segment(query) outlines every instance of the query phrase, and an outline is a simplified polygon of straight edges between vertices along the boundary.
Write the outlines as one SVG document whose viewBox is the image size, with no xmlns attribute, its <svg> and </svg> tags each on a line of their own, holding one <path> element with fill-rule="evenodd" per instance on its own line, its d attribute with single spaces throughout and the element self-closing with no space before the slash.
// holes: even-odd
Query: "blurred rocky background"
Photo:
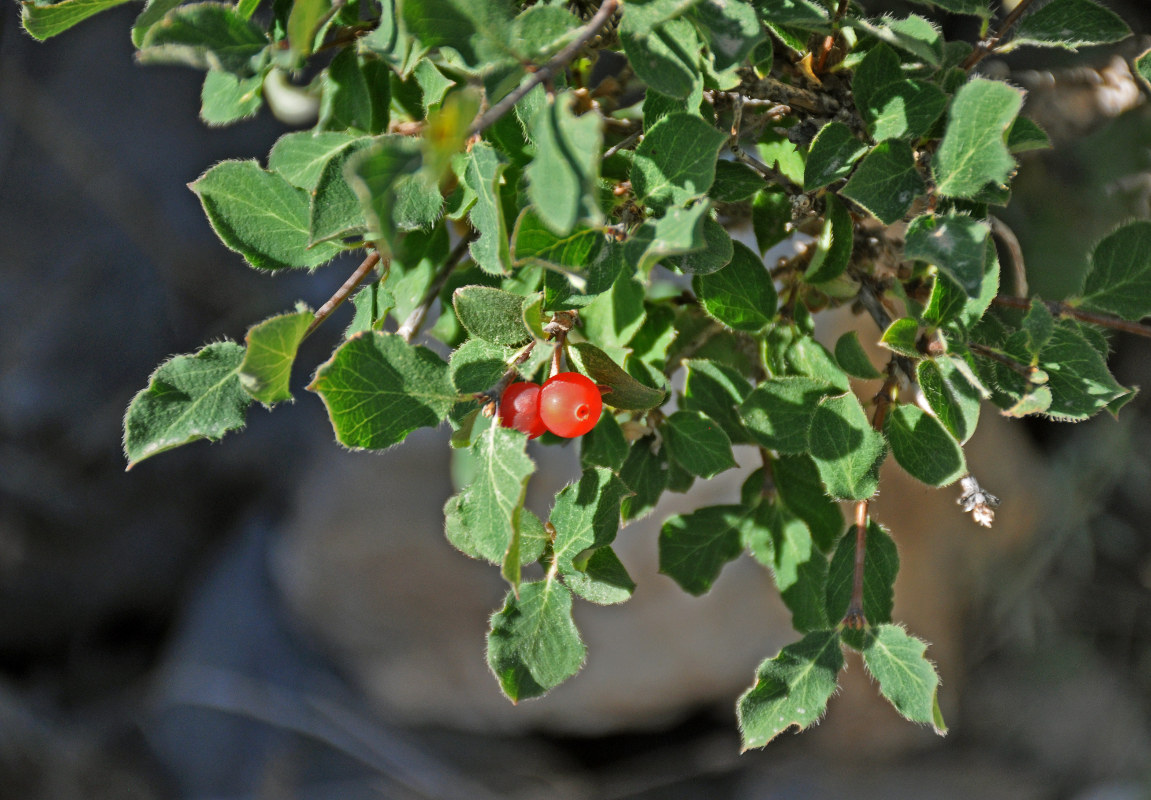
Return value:
<svg viewBox="0 0 1151 800">
<path fill-rule="evenodd" d="M 578 607 L 576 617 L 590 648 L 586 670 L 547 698 L 513 707 L 502 698 L 482 659 L 486 622 L 505 591 L 495 570 L 459 555 L 443 540 L 440 510 L 451 489 L 445 431 L 423 431 L 385 455 L 350 454 L 333 444 L 320 399 L 300 390 L 294 405 L 251 411 L 247 432 L 175 450 L 125 473 L 119 445 L 122 410 L 160 360 L 217 338 L 242 338 L 249 324 L 303 300 L 317 307 L 354 265 L 335 265 L 314 275 L 259 276 L 217 242 L 186 184 L 222 158 L 263 158 L 284 127 L 266 115 L 232 128 L 210 131 L 198 122 L 199 75 L 187 70 L 134 66 L 127 32 L 136 7 L 114 9 L 43 45 L 22 34 L 12 2 L 0 17 L 0 800 L 351 798 L 1055 798 L 1131 800 L 1151 797 L 1151 407 L 1141 396 L 1116 421 L 1106 417 L 1075 426 L 985 418 L 968 454 L 974 471 L 1005 502 L 995 529 L 984 532 L 959 513 L 952 490 L 930 491 L 889 470 L 874 512 L 893 531 L 903 558 L 895 615 L 931 644 L 944 680 L 941 697 L 952 733 L 944 740 L 904 722 L 881 704 L 856 660 L 821 727 L 740 757 L 732 705 L 759 661 L 793 638 L 767 575 L 746 558 L 729 566 L 710 595 L 694 600 L 656 572 L 656 525 L 666 514 L 733 497 L 739 478 L 712 481 L 621 532 L 618 551 L 641 587 L 621 608 Z M 985 68 L 1032 91 L 1025 110 L 1050 130 L 1057 148 L 1025 157 L 1005 221 L 1020 239 L 1032 291 L 1054 300 L 1076 288 L 1090 244 L 1123 218 L 1151 216 L 1151 104 L 1122 61 L 1150 43 L 1151 12 L 1143 0 L 1110 1 L 1145 38 L 1118 52 L 1032 53 Z M 1113 368 L 1122 383 L 1151 386 L 1151 342 L 1115 337 Z M 571 450 L 538 451 L 537 504 L 576 473 Z M 296 387 L 337 341 L 343 321 L 336 318 L 304 345 Z M 948 35 L 975 36 L 964 18 L 950 18 Z"/>
</svg>

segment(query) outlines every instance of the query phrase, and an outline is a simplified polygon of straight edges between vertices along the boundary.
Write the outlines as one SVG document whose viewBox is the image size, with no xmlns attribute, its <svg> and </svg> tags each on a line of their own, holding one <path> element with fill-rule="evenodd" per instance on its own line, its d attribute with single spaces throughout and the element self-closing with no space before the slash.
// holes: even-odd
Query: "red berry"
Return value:
<svg viewBox="0 0 1151 800">
<path fill-rule="evenodd" d="M 603 405 L 600 392 L 596 384 L 584 375 L 573 372 L 564 372 L 553 376 L 541 387 L 539 399 L 539 416 L 548 430 L 561 437 L 572 438 L 584 435 L 594 428 L 601 416 Z"/>
<path fill-rule="evenodd" d="M 532 382 L 516 382 L 508 386 L 501 397 L 499 407 L 499 418 L 502 426 L 516 429 L 526 434 L 531 439 L 538 437 L 547 429 L 539 413 L 540 386 Z"/>
</svg>

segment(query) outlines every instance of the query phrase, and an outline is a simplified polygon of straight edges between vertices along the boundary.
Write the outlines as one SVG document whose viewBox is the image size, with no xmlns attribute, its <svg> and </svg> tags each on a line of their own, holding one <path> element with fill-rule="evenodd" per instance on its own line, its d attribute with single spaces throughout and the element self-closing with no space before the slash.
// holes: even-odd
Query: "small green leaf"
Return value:
<svg viewBox="0 0 1151 800">
<path fill-rule="evenodd" d="M 1133 62 L 1136 74 L 1141 78 L 1147 86 L 1151 86 L 1151 48 L 1135 58 Z"/>
<path fill-rule="evenodd" d="M 526 9 L 513 20 L 511 31 L 511 42 L 523 61 L 543 63 L 575 38 L 582 23 L 578 18 L 565 8 L 557 6 L 536 5 Z"/>
<path fill-rule="evenodd" d="M 617 420 L 612 413 L 604 413 L 594 428 L 580 439 L 580 460 L 581 470 L 599 466 L 619 472 L 629 454 L 628 443 Z"/>
<path fill-rule="evenodd" d="M 159 453 L 199 439 L 218 440 L 226 433 L 244 427 L 247 408 L 252 401 L 240 384 L 239 368 L 244 358 L 244 348 L 232 342 L 220 342 L 206 346 L 195 354 L 177 356 L 163 363 L 151 376 L 148 386 L 134 397 L 129 406 L 124 421 L 124 449 L 129 469 L 141 461 Z"/>
<path fill-rule="evenodd" d="M 537 148 L 536 156 L 527 167 L 528 193 L 534 212 L 552 232 L 560 236 L 569 234 L 577 222 L 584 220 L 596 225 L 603 220 L 596 196 L 600 172 L 600 161 L 603 148 L 603 134 L 598 116 L 593 113 L 576 116 L 572 109 L 574 95 L 569 92 L 547 101 L 534 116 L 529 132 Z"/>
<path fill-rule="evenodd" d="M 321 20 L 331 7 L 331 0 L 295 0 L 288 17 L 287 26 L 288 40 L 292 54 L 298 59 L 311 55 L 313 51 L 313 45 L 317 30 Z"/>
<path fill-rule="evenodd" d="M 814 284 L 823 283 L 833 280 L 843 274 L 850 262 L 853 247 L 854 227 L 850 213 L 836 195 L 830 193 L 825 197 L 826 205 L 824 224 L 815 245 L 815 250 L 804 274 L 804 280 Z"/>
<path fill-rule="evenodd" d="M 555 562 L 560 573 L 566 576 L 583 570 L 593 550 L 609 545 L 615 539 L 620 523 L 620 507 L 622 499 L 631 491 L 609 468 L 596 467 L 583 471 L 579 482 L 570 484 L 558 493 L 549 521 L 556 531 L 553 547 Z"/>
<path fill-rule="evenodd" d="M 946 197 L 973 198 L 989 183 L 1002 184 L 1016 165 L 1006 145 L 1006 137 L 1022 104 L 1023 92 L 1002 82 L 975 77 L 959 89 L 952 101 L 944 136 L 932 164 L 938 192 Z"/>
<path fill-rule="evenodd" d="M 694 5 L 692 14 L 704 36 L 713 58 L 715 71 L 721 71 L 740 66 L 765 37 L 762 26 L 753 7 L 743 0 L 704 0 Z"/>
<path fill-rule="evenodd" d="M 756 509 L 740 505 L 717 505 L 700 508 L 689 514 L 670 517 L 661 528 L 659 536 L 659 572 L 674 579 L 685 591 L 697 596 L 708 593 L 724 565 L 738 557 L 742 549 L 743 529 L 752 524 Z"/>
<path fill-rule="evenodd" d="M 374 142 L 371 138 L 363 137 L 354 140 L 331 156 L 326 163 L 310 193 L 309 214 L 310 239 L 312 244 L 364 234 L 368 229 L 362 204 L 348 180 L 348 164 Z"/>
<path fill-rule="evenodd" d="M 653 27 L 640 23 L 631 11 L 637 6 L 629 5 L 623 19 L 619 35 L 624 52 L 637 77 L 649 87 L 660 94 L 679 99 L 687 98 L 703 86 L 700 65 L 701 43 L 694 27 L 685 20 L 669 20 Z"/>
<path fill-rule="evenodd" d="M 626 261 L 634 265 L 637 273 L 646 274 L 663 258 L 690 253 L 708 246 L 704 231 L 709 212 L 709 202 L 700 202 L 686 209 L 670 208 L 661 218 L 645 220 L 632 234 L 623 248 Z"/>
<path fill-rule="evenodd" d="M 700 0 L 633 0 L 625 6 L 622 25 L 627 28 L 642 32 L 658 24 L 680 16 L 697 4 Z"/>
<path fill-rule="evenodd" d="M 925 658 L 926 644 L 896 625 L 885 624 L 868 631 L 863 650 L 864 663 L 868 671 L 878 683 L 880 692 L 902 716 L 914 722 L 932 725 L 938 735 L 945 735 L 947 731 L 939 711 L 937 695 L 940 680 L 933 665 Z"/>
<path fill-rule="evenodd" d="M 936 417 L 961 444 L 965 443 L 975 431 L 980 411 L 980 394 L 956 368 L 954 358 L 944 357 L 937 359 L 924 359 L 917 364 L 917 379 L 928 403 Z"/>
<path fill-rule="evenodd" d="M 894 457 L 909 475 L 926 484 L 937 487 L 949 485 L 967 473 L 963 450 L 939 420 L 913 405 L 900 405 L 888 412 L 884 429 Z"/>
<path fill-rule="evenodd" d="M 850 391 L 850 382 L 846 373 L 842 370 L 828 350 L 808 333 L 798 333 L 792 328 L 790 333 L 795 338 L 783 350 L 783 364 L 779 370 L 780 374 L 805 376 L 830 385 L 840 392 Z"/>
<path fill-rule="evenodd" d="M 927 214 L 915 218 L 909 225 L 905 237 L 905 256 L 910 259 L 919 259 L 932 264 L 963 288 L 969 297 L 978 297 L 982 289 L 987 250 L 990 242 L 990 230 L 987 224 L 968 216 L 955 214 L 943 216 Z"/>
<path fill-rule="evenodd" d="M 738 466 L 734 459 L 730 440 L 718 424 L 701 413 L 694 411 L 677 411 L 668 417 L 661 429 L 669 456 L 689 473 L 702 478 L 710 478 L 728 469 Z"/>
<path fill-rule="evenodd" d="M 759 332 L 772 322 L 775 316 L 778 300 L 776 289 L 764 264 L 752 250 L 740 242 L 735 242 L 731 263 L 715 273 L 693 276 L 692 286 L 704 310 L 718 321 L 734 329 L 754 333 Z"/>
<path fill-rule="evenodd" d="M 654 436 L 648 436 L 633 443 L 625 461 L 619 472 L 620 477 L 633 493 L 622 500 L 621 511 L 623 519 L 630 520 L 642 518 L 652 511 L 668 486 L 668 458 L 657 447 Z"/>
<path fill-rule="evenodd" d="M 425 48 L 445 46 L 455 49 L 468 67 L 479 68 L 513 57 L 511 50 L 512 8 L 508 0 L 492 0 L 482 3 L 475 3 L 468 0 L 408 0 L 399 4 L 406 29 L 414 35 Z"/>
<path fill-rule="evenodd" d="M 268 167 L 270 171 L 277 173 L 295 187 L 311 191 L 315 189 L 321 175 L 331 158 L 359 138 L 353 134 L 341 132 L 318 132 L 304 131 L 286 134 L 278 139 L 268 156 Z"/>
<path fill-rule="evenodd" d="M 830 627 L 826 614 L 826 582 L 829 561 L 814 545 L 808 526 L 786 509 L 775 504 L 764 503 L 759 507 L 750 542 L 745 540 L 755 558 L 770 569 L 785 605 L 792 611 L 792 624 L 794 629 L 802 633 L 817 630 L 824 630 Z"/>
<path fill-rule="evenodd" d="M 224 161 L 211 168 L 189 187 L 198 195 L 215 232 L 228 248 L 241 254 L 254 268 L 271 270 L 293 267 L 314 267 L 329 261 L 342 249 L 332 242 L 309 247 L 308 193 L 292 186 L 279 175 L 265 171 L 254 161 Z"/>
<path fill-rule="evenodd" d="M 752 209 L 752 223 L 757 245 L 761 255 L 791 235 L 787 226 L 792 219 L 790 198 L 783 191 L 765 190 L 755 196 Z"/>
<path fill-rule="evenodd" d="M 294 313 L 281 315 L 270 318 L 249 329 L 246 340 L 246 356 L 239 368 L 240 385 L 254 398 L 268 407 L 280 401 L 293 399 L 289 389 L 290 372 L 299 346 L 314 319 L 313 312 L 303 309 Z"/>
<path fill-rule="evenodd" d="M 885 224 L 891 224 L 903 218 L 915 198 L 924 192 L 925 184 L 916 167 L 914 153 L 907 142 L 896 139 L 884 141 L 874 147 L 861 161 L 852 176 L 842 190 L 842 195 L 854 201 Z"/>
<path fill-rule="evenodd" d="M 200 119 L 210 126 L 225 126 L 254 116 L 263 104 L 261 91 L 264 78 L 263 74 L 258 74 L 249 78 L 239 78 L 231 73 L 210 69 L 205 76 L 201 96 Z"/>
<path fill-rule="evenodd" d="M 829 495 L 842 500 L 862 500 L 870 498 L 878 487 L 878 469 L 886 454 L 886 446 L 883 436 L 872 429 L 858 399 L 851 394 L 823 398 L 812 416 L 808 435 L 810 452 Z"/>
<path fill-rule="evenodd" d="M 1033 297 L 1031 306 L 1025 314 L 1021 329 L 1027 337 L 1027 350 L 1036 355 L 1040 353 L 1054 331 L 1056 321 L 1045 303 L 1039 297 Z"/>
<path fill-rule="evenodd" d="M 761 19 L 770 20 L 773 24 L 799 27 L 806 30 L 823 31 L 829 26 L 829 14 L 827 8 L 814 0 L 753 0 L 753 4 L 759 12 Z"/>
<path fill-rule="evenodd" d="M 610 288 L 618 274 L 618 264 L 610 256 L 601 230 L 579 226 L 564 238 L 554 235 L 528 207 L 520 215 L 516 222 L 512 236 L 512 259 L 515 266 L 538 265 L 561 274 L 577 274 L 586 281 L 585 292 L 590 295 L 596 295 Z"/>
<path fill-rule="evenodd" d="M 511 262 L 507 231 L 499 189 L 506 164 L 499 156 L 496 150 L 486 143 L 481 142 L 474 145 L 466 157 L 467 165 L 463 178 L 465 184 L 475 195 L 476 199 L 468 217 L 479 236 L 469 246 L 469 251 L 476 264 L 488 274 L 503 275 L 508 273 Z"/>
<path fill-rule="evenodd" d="M 882 377 L 882 373 L 875 368 L 859 340 L 857 333 L 852 330 L 838 337 L 835 347 L 835 357 L 840 366 L 851 376 L 866 380 L 872 380 Z"/>
<path fill-rule="evenodd" d="M 755 684 L 738 699 L 737 710 L 744 750 L 763 747 L 785 730 L 794 727 L 801 731 L 814 724 L 822 717 L 828 702 L 838 687 L 838 673 L 844 666 L 844 658 L 836 631 L 815 631 L 807 634 L 798 642 L 783 648 L 778 655 L 761 663 L 757 670 Z"/>
<path fill-rule="evenodd" d="M 718 271 L 730 263 L 734 255 L 734 244 L 731 236 L 724 227 L 711 216 L 706 216 L 703 221 L 703 234 L 706 244 L 702 249 L 687 253 L 673 262 L 686 274 L 705 275 Z"/>
<path fill-rule="evenodd" d="M 866 144 L 855 137 L 850 128 L 842 122 L 833 121 L 826 124 L 816 135 L 811 144 L 805 166 L 803 186 L 804 190 L 810 192 L 824 187 L 848 176 L 854 164 L 868 149 Z"/>
<path fill-rule="evenodd" d="M 636 151 L 631 173 L 631 181 L 637 200 L 657 211 L 662 211 L 670 206 L 681 208 L 689 202 L 705 195 L 715 180 L 716 159 L 720 150 L 727 138 L 725 134 L 695 115 L 680 112 L 667 115 L 648 132 Z"/>
<path fill-rule="evenodd" d="M 330 360 L 321 365 L 309 389 L 320 394 L 327 408 L 338 441 L 351 449 L 384 449 L 400 442 L 416 428 L 437 426 L 460 398 L 451 383 L 447 364 L 436 354 L 424 347 L 410 345 L 397 335 L 381 333 L 364 333 L 350 339 L 337 349 Z"/>
<path fill-rule="evenodd" d="M 751 386 L 744 377 L 735 370 L 722 364 L 707 360 L 693 359 L 682 362 L 685 368 L 684 394 L 680 406 L 686 410 L 702 412 L 719 425 L 733 443 L 751 443 L 750 435 L 744 426 L 737 408 L 747 397 L 751 391 Z"/>
<path fill-rule="evenodd" d="M 371 134 L 386 132 L 390 117 L 390 83 L 388 66 L 374 57 L 358 55 L 352 48 L 341 51 L 334 57 L 321 78 L 322 93 L 317 126 L 320 130 L 350 130 Z"/>
<path fill-rule="evenodd" d="M 603 546 L 593 552 L 582 569 L 565 573 L 564 578 L 566 584 L 575 594 L 588 601 L 601 605 L 613 605 L 627 601 L 631 597 L 636 585 L 614 551 L 610 546 Z"/>
<path fill-rule="evenodd" d="M 621 273 L 609 290 L 600 294 L 580 311 L 580 320 L 587 337 L 605 347 L 624 348 L 641 327 L 646 317 L 644 302 L 645 291 L 643 284 L 625 271 Z"/>
<path fill-rule="evenodd" d="M 269 45 L 268 37 L 258 25 L 240 15 L 232 4 L 216 2 L 202 2 L 182 5 L 172 9 L 162 19 L 151 26 L 143 37 L 137 57 L 143 63 L 180 63 L 202 70 L 215 69 L 246 77 L 257 72 Z"/>
<path fill-rule="evenodd" d="M 1050 376 L 1047 384 L 1052 394 L 1052 402 L 1046 413 L 1058 419 L 1078 420 L 1085 419 L 1131 391 L 1117 383 L 1108 369 L 1104 359 L 1073 323 L 1062 323 L 1057 325 L 1040 358 L 1040 367 Z"/>
<path fill-rule="evenodd" d="M 350 338 L 359 332 L 382 330 L 388 313 L 396 304 L 395 296 L 384 288 L 382 280 L 375 280 L 363 286 L 352 296 L 351 301 L 355 310 L 352 321 L 345 332 L 345 338 Z"/>
<path fill-rule="evenodd" d="M 780 498 L 788 509 L 807 524 L 814 542 L 822 552 L 830 552 L 842 534 L 844 527 L 843 515 L 838 504 L 827 496 L 814 463 L 808 455 L 781 455 L 773 464 L 773 476 Z"/>
<path fill-rule="evenodd" d="M 472 335 L 497 345 L 516 346 L 526 344 L 532 337 L 524 323 L 522 312 L 524 297 L 491 287 L 481 286 L 465 286 L 454 291 L 452 298 L 452 304 L 461 323 Z"/>
<path fill-rule="evenodd" d="M 505 695 L 513 702 L 540 696 L 577 673 L 586 659 L 586 649 L 571 617 L 572 599 L 570 590 L 554 578 L 541 581 L 521 584 L 518 596 L 509 590 L 502 609 L 492 617 L 487 643 L 487 660 Z"/>
<path fill-rule="evenodd" d="M 1092 0 L 1053 0 L 1048 4 L 1022 18 L 1016 26 L 1015 35 L 1009 44 L 1012 48 L 1022 45 L 1063 48 L 1074 52 L 1078 47 L 1106 44 L 1120 41 L 1131 35 L 1131 30 L 1117 14 Z"/>
<path fill-rule="evenodd" d="M 1007 138 L 1007 144 L 1009 151 L 1013 154 L 1052 147 L 1050 139 L 1044 130 L 1035 122 L 1028 117 L 1018 116 L 1010 127 Z"/>
<path fill-rule="evenodd" d="M 864 551 L 863 612 L 869 624 L 873 626 L 891 622 L 894 597 L 894 584 L 899 568 L 899 557 L 895 543 L 885 530 L 872 520 L 868 526 Z M 852 525 L 840 540 L 829 566 L 827 589 L 828 619 L 838 621 L 844 617 L 848 609 L 852 591 L 856 550 L 856 529 Z"/>
<path fill-rule="evenodd" d="M 880 340 L 881 345 L 898 354 L 912 358 L 918 358 L 922 356 L 918 346 L 920 327 L 915 319 L 908 317 L 895 320 L 884 332 Z"/>
<path fill-rule="evenodd" d="M 418 144 L 407 137 L 389 135 L 376 138 L 375 145 L 358 153 L 346 166 L 346 177 L 361 204 L 370 233 L 382 255 L 390 255 L 398 243 L 399 231 L 419 228 L 435 219 L 440 212 L 443 202 L 437 187 L 429 184 L 420 173 L 423 161 Z"/>
<path fill-rule="evenodd" d="M 134 22 L 131 33 L 132 44 L 137 48 L 141 47 L 148 30 L 164 18 L 167 13 L 181 4 L 181 0 L 146 0 L 144 7 Z M 245 14 L 245 9 L 238 5 L 237 10 L 244 19 L 250 18 L 250 13 Z"/>
<path fill-rule="evenodd" d="M 910 79 L 904 76 L 899 57 L 892 49 L 880 43 L 870 51 L 855 71 L 852 83 L 858 109 L 875 141 L 898 139 L 916 140 L 925 135 L 947 106 L 947 98 L 941 89 L 932 83 Z"/>
<path fill-rule="evenodd" d="M 919 316 L 926 327 L 939 327 L 955 319 L 964 312 L 971 300 L 957 282 L 941 272 L 937 272 L 931 283 L 931 293 Z M 981 273 L 980 282 L 982 287 L 983 277 Z"/>
<path fill-rule="evenodd" d="M 922 5 L 930 5 L 949 12 L 974 16 L 979 16 L 987 20 L 991 15 L 988 0 L 912 0 Z"/>
<path fill-rule="evenodd" d="M 1086 276 L 1080 302 L 1083 308 L 1116 314 L 1128 320 L 1138 320 L 1151 314 L 1151 220 L 1126 223 L 1098 243 L 1091 255 L 1091 266 Z"/>
<path fill-rule="evenodd" d="M 569 356 L 574 362 L 579 371 L 585 374 L 599 385 L 608 387 L 612 390 L 603 395 L 605 405 L 624 410 L 644 410 L 661 406 L 668 395 L 665 391 L 649 387 L 639 382 L 620 367 L 603 350 L 588 342 L 580 342 L 569 345 Z"/>
<path fill-rule="evenodd" d="M 452 353 L 449 362 L 449 369 L 452 382 L 458 392 L 462 395 L 479 393 L 487 390 L 497 383 L 507 370 L 513 352 L 511 348 L 489 343 L 483 339 L 473 338 L 465 342 Z"/>
<path fill-rule="evenodd" d="M 914 56 L 929 66 L 937 67 L 944 61 L 946 43 L 936 24 L 920 16 L 912 14 L 903 19 L 887 17 L 871 20 L 864 18 L 845 18 L 844 26 L 856 28 L 869 34 L 879 40 Z M 943 111 L 944 102 L 939 111 Z"/>
<path fill-rule="evenodd" d="M 767 379 L 752 391 L 739 408 L 744 424 L 754 440 L 761 446 L 783 453 L 802 453 L 808 449 L 808 432 L 818 404 L 822 398 L 836 390 L 825 382 L 807 377 L 788 376 Z"/>
<path fill-rule="evenodd" d="M 748 200 L 764 187 L 764 178 L 750 167 L 739 162 L 721 159 L 716 162 L 716 176 L 707 195 L 717 202 L 733 203 Z"/>
</svg>

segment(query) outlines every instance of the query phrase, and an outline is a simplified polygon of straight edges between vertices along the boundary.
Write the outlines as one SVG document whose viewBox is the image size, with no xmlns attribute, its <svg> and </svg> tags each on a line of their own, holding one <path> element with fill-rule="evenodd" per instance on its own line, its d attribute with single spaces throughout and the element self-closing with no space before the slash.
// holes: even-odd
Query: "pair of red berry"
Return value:
<svg viewBox="0 0 1151 800">
<path fill-rule="evenodd" d="M 516 382 L 507 387 L 500 399 L 499 418 L 503 426 L 517 429 L 532 438 L 538 437 L 546 430 L 564 438 L 572 438 L 584 435 L 594 428 L 601 416 L 603 404 L 600 392 L 596 384 L 584 375 L 573 372 L 563 372 L 553 376 L 541 386 L 532 382 Z"/>
</svg>

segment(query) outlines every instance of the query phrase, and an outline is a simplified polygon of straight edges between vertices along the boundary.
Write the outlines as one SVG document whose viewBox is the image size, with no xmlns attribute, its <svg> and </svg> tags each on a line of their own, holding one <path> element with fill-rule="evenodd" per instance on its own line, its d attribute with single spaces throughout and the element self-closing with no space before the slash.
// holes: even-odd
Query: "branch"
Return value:
<svg viewBox="0 0 1151 800">
<path fill-rule="evenodd" d="M 431 305 L 441 292 L 449 277 L 465 254 L 474 237 L 466 236 L 458 242 L 456 246 L 449 255 L 419 304 L 409 315 L 397 331 L 397 335 L 410 343 L 419 331 L 425 321 Z"/>
<path fill-rule="evenodd" d="M 305 338 L 309 335 L 333 313 L 367 277 L 377 265 L 381 258 L 379 252 L 373 250 L 363 261 L 336 292 L 314 313 L 314 317 L 304 334 Z M 385 264 L 385 271 L 390 265 L 390 258 Z"/>
<path fill-rule="evenodd" d="M 968 72 L 985 57 L 994 51 L 1003 38 L 1017 22 L 1034 0 L 1021 0 L 1003 22 L 995 34 L 980 41 L 960 67 Z"/>
<path fill-rule="evenodd" d="M 1044 303 L 1053 316 L 1073 319 L 1135 335 L 1151 338 L 1151 326 L 1126 320 L 1116 316 L 1082 310 L 1066 303 L 1055 301 L 1040 301 Z M 1030 298 L 999 295 L 994 298 L 993 304 L 1004 307 L 1028 310 L 1034 301 Z"/>
<path fill-rule="evenodd" d="M 489 127 L 513 108 L 517 102 L 538 85 L 552 78 L 554 74 L 577 56 L 580 51 L 608 22 L 619 6 L 619 0 L 605 0 L 578 37 L 558 53 L 546 64 L 535 71 L 529 79 L 503 98 L 486 112 L 474 121 L 469 129 L 469 135 L 477 135 Z"/>
</svg>

